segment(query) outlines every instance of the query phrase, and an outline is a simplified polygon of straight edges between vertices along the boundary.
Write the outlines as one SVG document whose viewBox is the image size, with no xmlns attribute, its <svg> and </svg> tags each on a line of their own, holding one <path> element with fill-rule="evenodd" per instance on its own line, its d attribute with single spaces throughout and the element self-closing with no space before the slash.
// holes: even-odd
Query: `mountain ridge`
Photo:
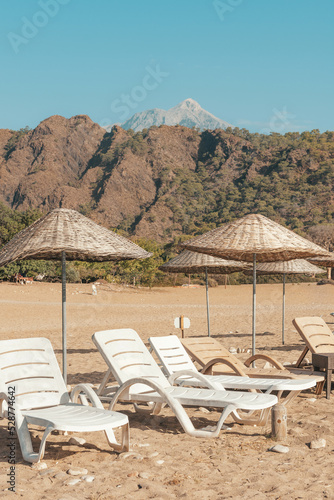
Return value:
<svg viewBox="0 0 334 500">
<path fill-rule="evenodd" d="M 317 224 L 334 222 L 334 132 L 320 133 L 316 131 L 268 136 L 237 129 L 199 131 L 188 127 L 163 125 L 136 133 L 115 125 L 109 134 L 87 116 L 80 115 L 67 119 L 56 115 L 43 120 L 35 129 L 20 133 L 4 129 L 0 130 L 0 202 L 15 210 L 37 209 L 46 212 L 59 207 L 76 209 L 107 227 L 116 228 L 135 237 L 144 237 L 166 242 L 210 229 L 248 213 L 261 213 L 294 229 L 304 230 Z"/>
</svg>

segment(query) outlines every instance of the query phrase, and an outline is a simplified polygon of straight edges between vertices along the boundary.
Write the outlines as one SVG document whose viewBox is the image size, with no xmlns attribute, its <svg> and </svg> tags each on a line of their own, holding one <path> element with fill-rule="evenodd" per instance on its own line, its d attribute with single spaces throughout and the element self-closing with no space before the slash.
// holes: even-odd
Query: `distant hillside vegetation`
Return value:
<svg viewBox="0 0 334 500">
<path fill-rule="evenodd" d="M 152 239 L 164 244 L 202 232 L 252 212 L 259 212 L 305 235 L 312 227 L 322 225 L 327 235 L 332 229 L 334 210 L 334 132 L 319 133 L 316 129 L 310 132 L 264 135 L 252 134 L 243 129 L 219 129 L 201 132 L 181 126 L 161 126 L 135 133 L 116 126 L 108 133 L 84 114 L 67 119 L 56 115 L 43 121 L 33 130 L 24 129 L 19 132 L 0 130 L 0 199 L 6 206 L 21 212 L 34 209 L 44 213 L 54 208 L 63 207 L 76 209 L 108 227 L 122 230 L 127 235 Z"/>
</svg>

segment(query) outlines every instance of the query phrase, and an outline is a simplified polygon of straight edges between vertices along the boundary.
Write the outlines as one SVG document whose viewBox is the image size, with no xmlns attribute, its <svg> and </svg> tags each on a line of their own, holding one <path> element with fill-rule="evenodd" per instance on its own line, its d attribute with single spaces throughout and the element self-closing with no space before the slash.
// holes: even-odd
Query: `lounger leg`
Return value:
<svg viewBox="0 0 334 500">
<path fill-rule="evenodd" d="M 322 392 L 324 387 L 325 382 L 325 378 L 323 381 L 317 383 L 316 386 L 315 395 L 321 395 Z"/>
<path fill-rule="evenodd" d="M 31 438 L 25 417 L 24 417 L 17 411 L 16 418 L 16 430 L 19 441 L 22 454 L 24 460 L 33 463 L 40 461 L 40 455 L 34 452 L 32 445 Z"/>
<path fill-rule="evenodd" d="M 239 424 L 263 426 L 267 424 L 271 408 L 267 408 L 262 410 L 257 418 L 251 417 L 255 413 L 254 411 L 247 413 L 247 416 L 241 416 L 239 412 L 234 411 L 232 415 L 233 419 Z M 290 392 L 285 399 L 281 398 L 283 391 L 278 391 L 277 396 L 280 404 L 286 406 L 293 400 L 297 397 L 300 391 L 290 391 Z M 266 394 L 271 392 L 271 390 L 267 390 Z"/>
<path fill-rule="evenodd" d="M 46 440 L 48 436 L 54 429 L 52 425 L 48 425 L 45 430 L 42 438 L 40 446 L 39 451 L 38 461 L 44 457 L 45 448 Z"/>
<path fill-rule="evenodd" d="M 236 411 L 235 410 L 232 414 L 233 419 L 239 424 L 248 425 L 252 425 L 263 426 L 267 424 L 268 419 L 270 412 L 270 408 L 268 408 L 260 411 L 259 415 L 256 418 L 252 416 L 254 412 L 255 411 L 250 412 L 247 416 L 243 417 Z"/>
<path fill-rule="evenodd" d="M 202 438 L 211 437 L 211 438 L 218 437 L 219 434 L 224 422 L 229 415 L 236 408 L 229 405 L 225 407 L 222 413 L 214 430 L 212 431 L 208 431 L 204 429 L 195 429 L 190 419 L 183 406 L 174 398 L 169 398 L 166 394 L 166 402 L 174 413 L 179 422 L 186 433 L 194 437 L 198 437 Z"/>
<path fill-rule="evenodd" d="M 105 434 L 107 438 L 109 444 L 115 451 L 120 453 L 122 452 L 129 451 L 130 433 L 130 431 L 129 422 L 121 427 L 122 432 L 121 439 L 121 443 L 117 443 L 114 433 L 112 429 L 106 430 L 105 429 Z"/>
<path fill-rule="evenodd" d="M 285 406 L 286 406 L 292 401 L 299 395 L 301 391 L 291 391 L 287 396 L 285 399 L 281 399 L 281 398 L 278 394 L 278 397 L 279 403 L 284 405 Z"/>
<path fill-rule="evenodd" d="M 133 403 L 135 410 L 137 413 L 148 414 L 158 415 L 164 405 L 163 403 L 156 403 L 148 404 L 148 407 L 146 408 L 140 406 L 136 403 Z"/>
<path fill-rule="evenodd" d="M 97 395 L 100 397 L 109 379 L 112 372 L 111 373 L 111 369 L 108 369 L 98 389 L 97 390 Z"/>
<path fill-rule="evenodd" d="M 168 395 L 162 387 L 152 381 L 145 380 L 144 383 L 158 392 L 162 399 L 164 404 L 167 404 L 175 414 L 185 432 L 194 437 L 218 437 L 220 431 L 227 416 L 235 410 L 235 405 L 227 405 L 224 409 L 214 430 L 210 431 L 199 429 L 200 430 L 195 429 L 189 417 L 180 402 L 175 398 Z M 143 379 L 135 378 L 127 381 L 121 386 L 115 394 L 109 406 L 109 410 L 113 410 L 118 400 L 121 399 L 123 394 L 129 394 L 129 387 L 138 383 L 143 383 Z"/>
<path fill-rule="evenodd" d="M 307 353 L 309 349 L 307 346 L 306 346 L 298 359 L 295 366 L 297 367 L 301 367 L 300 366 Z"/>
<path fill-rule="evenodd" d="M 234 408 L 233 407 L 229 405 L 223 411 L 220 417 L 215 430 L 210 432 L 205 436 L 202 437 L 218 437 L 218 436 L 226 418 L 232 413 Z M 204 432 L 202 431 L 195 431 L 198 432 Z"/>
</svg>

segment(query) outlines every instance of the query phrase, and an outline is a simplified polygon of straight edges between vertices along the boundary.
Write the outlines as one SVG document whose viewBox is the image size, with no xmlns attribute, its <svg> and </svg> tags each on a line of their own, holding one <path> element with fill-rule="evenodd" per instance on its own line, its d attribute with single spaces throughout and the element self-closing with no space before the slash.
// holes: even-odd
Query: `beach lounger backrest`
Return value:
<svg viewBox="0 0 334 500">
<path fill-rule="evenodd" d="M 334 336 L 329 327 L 321 317 L 304 317 L 300 318 L 294 318 L 293 323 L 298 332 L 305 342 L 311 353 L 334 353 Z"/>
<path fill-rule="evenodd" d="M 197 372 L 196 368 L 180 341 L 180 339 L 175 335 L 168 335 L 170 336 L 156 337 L 150 337 L 149 341 L 163 367 L 167 371 L 167 377 L 178 371 L 183 370 L 191 370 Z"/>
<path fill-rule="evenodd" d="M 0 391 L 15 396 L 15 407 L 19 409 L 33 409 L 69 403 L 70 398 L 60 371 L 58 363 L 51 344 L 49 340 L 45 338 L 29 338 L 27 339 L 13 339 L 0 341 Z"/>
<path fill-rule="evenodd" d="M 211 360 L 217 358 L 225 358 L 242 371 L 245 371 L 245 366 L 238 358 L 234 356 L 217 340 L 211 337 L 200 337 L 187 338 L 180 339 L 187 352 L 193 360 L 197 362 L 203 367 Z M 228 366 L 224 366 L 224 371 L 229 371 L 234 372 Z"/>
<path fill-rule="evenodd" d="M 110 369 L 113 375 L 120 385 L 130 379 L 138 377 L 149 379 L 157 383 L 164 388 L 171 386 L 154 359 L 137 333 L 132 329 L 114 329 L 96 332 L 92 337 L 93 341 L 99 350 Z M 137 384 L 131 387 L 131 393 L 148 392 L 148 387 L 142 384 Z"/>
</svg>

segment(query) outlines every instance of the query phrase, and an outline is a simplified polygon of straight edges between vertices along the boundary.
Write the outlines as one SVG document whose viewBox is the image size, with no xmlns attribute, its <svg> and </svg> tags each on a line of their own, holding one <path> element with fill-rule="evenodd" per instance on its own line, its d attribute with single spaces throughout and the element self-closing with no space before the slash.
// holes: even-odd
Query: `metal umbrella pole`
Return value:
<svg viewBox="0 0 334 500">
<path fill-rule="evenodd" d="M 62 251 L 62 360 L 63 376 L 65 384 L 67 384 L 67 349 L 66 326 L 66 255 L 65 251 Z"/>
<path fill-rule="evenodd" d="M 256 343 L 256 255 L 254 252 L 253 257 L 253 306 L 252 327 L 252 353 L 253 357 L 255 355 Z"/>
<path fill-rule="evenodd" d="M 282 345 L 284 345 L 285 341 L 284 335 L 285 333 L 285 282 L 286 284 L 285 279 L 286 275 L 287 274 L 283 273 L 283 291 L 282 310 Z"/>
<path fill-rule="evenodd" d="M 205 268 L 206 280 L 206 293 L 207 311 L 207 319 L 208 333 L 209 338 L 210 336 L 210 320 L 209 305 L 209 301 L 208 284 L 208 276 L 207 267 Z"/>
</svg>

